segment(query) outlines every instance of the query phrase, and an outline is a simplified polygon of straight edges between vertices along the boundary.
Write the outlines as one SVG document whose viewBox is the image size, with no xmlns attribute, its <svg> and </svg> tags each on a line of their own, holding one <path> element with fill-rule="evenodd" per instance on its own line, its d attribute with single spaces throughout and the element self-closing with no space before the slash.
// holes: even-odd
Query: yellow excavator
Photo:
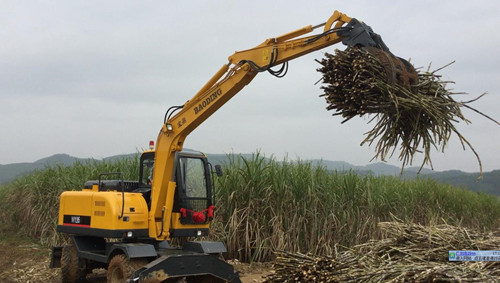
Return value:
<svg viewBox="0 0 500 283">
<path fill-rule="evenodd" d="M 222 175 L 221 166 L 212 167 L 203 153 L 182 150 L 186 137 L 244 87 L 260 72 L 266 71 L 279 78 L 286 74 L 288 61 L 312 52 L 341 42 L 350 47 L 365 48 L 379 58 L 386 68 L 388 83 L 408 84 L 407 78 L 415 75 L 415 71 L 408 62 L 391 54 L 380 37 L 366 24 L 337 11 L 325 22 L 315 26 L 310 25 L 283 35 L 265 40 L 262 44 L 247 50 L 235 52 L 207 83 L 189 100 L 180 106 L 173 106 L 167 110 L 156 143 L 141 155 L 139 181 L 125 181 L 121 173 L 114 172 L 101 174 L 98 180 L 87 181 L 81 191 L 66 191 L 61 194 L 57 231 L 70 235 L 70 243 L 63 247 L 52 247 L 51 267 L 61 268 L 62 282 L 82 282 L 94 268 L 107 268 L 107 282 L 201 282 L 241 282 L 237 273 L 231 265 L 222 260 L 220 255 L 227 250 L 222 242 L 192 240 L 198 237 L 207 236 L 215 208 L 213 187 L 214 183 L 213 174 Z M 181 246 L 172 246 L 170 240 L 178 237 L 187 238 Z M 318 33 L 310 34 L 319 29 Z"/>
</svg>

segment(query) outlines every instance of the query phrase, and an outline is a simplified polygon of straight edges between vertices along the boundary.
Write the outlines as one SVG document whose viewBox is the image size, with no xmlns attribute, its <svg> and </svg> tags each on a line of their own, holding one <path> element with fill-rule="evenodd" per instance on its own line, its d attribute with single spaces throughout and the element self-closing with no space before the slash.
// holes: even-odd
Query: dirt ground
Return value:
<svg viewBox="0 0 500 283">
<path fill-rule="evenodd" d="M 50 259 L 50 249 L 43 247 L 25 238 L 19 237 L 15 235 L 5 235 L 1 232 L 0 245 L 0 281 L 9 283 L 14 282 L 33 283 L 38 282 L 60 282 L 60 269 L 49 269 Z M 252 265 L 241 263 L 237 261 L 230 261 L 238 272 L 243 283 L 249 283 L 262 282 L 265 275 L 271 272 L 270 264 L 252 264 Z M 101 283 L 106 282 L 106 275 L 105 270 L 95 270 L 94 273 L 88 276 L 88 281 L 92 283 Z"/>
</svg>

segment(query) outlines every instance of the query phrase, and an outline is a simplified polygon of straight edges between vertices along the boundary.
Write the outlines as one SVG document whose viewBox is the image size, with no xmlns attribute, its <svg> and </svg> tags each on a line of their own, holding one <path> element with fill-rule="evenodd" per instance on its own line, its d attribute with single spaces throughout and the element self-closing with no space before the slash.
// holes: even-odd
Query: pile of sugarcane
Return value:
<svg viewBox="0 0 500 283">
<path fill-rule="evenodd" d="M 340 115 L 344 118 L 343 123 L 358 115 L 375 114 L 370 122 L 376 118 L 377 122 L 372 130 L 366 133 L 366 138 L 362 141 L 361 145 L 366 143 L 370 145 L 377 140 L 374 159 L 379 158 L 384 161 L 393 154 L 399 145 L 400 149 L 399 158 L 402 162 L 402 167 L 412 164 L 415 154 L 424 152 L 422 167 L 426 164 L 432 168 L 430 153 L 432 148 L 443 151 L 452 133 L 456 134 L 463 146 L 467 145 L 474 153 L 478 160 L 481 173 L 482 171 L 481 162 L 478 155 L 470 143 L 459 133 L 453 123 L 460 121 L 470 123 L 462 114 L 461 107 L 467 107 L 491 119 L 485 115 L 467 105 L 480 97 L 463 103 L 453 100 L 452 95 L 457 94 L 446 88 L 447 84 L 452 82 L 441 80 L 441 76 L 435 73 L 441 69 L 433 71 L 418 72 L 418 82 L 410 87 L 388 81 L 388 75 L 383 63 L 368 51 L 358 48 L 348 48 L 344 51 L 336 50 L 334 55 L 327 53 L 324 59 L 318 62 L 323 66 L 317 70 L 323 74 L 323 95 L 328 105 L 326 110 L 335 110 L 334 115 Z"/>
<path fill-rule="evenodd" d="M 331 256 L 316 256 L 298 253 L 278 252 L 274 272 L 267 276 L 264 281 L 269 283 L 274 282 L 432 282 L 436 281 L 467 282 L 496 282 L 500 276 L 500 262 L 448 262 L 449 250 L 497 250 L 500 246 L 500 237 L 489 234 L 481 234 L 461 228 L 446 225 L 430 226 L 426 227 L 414 224 L 405 224 L 398 222 L 383 222 L 378 225 L 386 235 L 384 239 L 361 244 Z"/>
</svg>

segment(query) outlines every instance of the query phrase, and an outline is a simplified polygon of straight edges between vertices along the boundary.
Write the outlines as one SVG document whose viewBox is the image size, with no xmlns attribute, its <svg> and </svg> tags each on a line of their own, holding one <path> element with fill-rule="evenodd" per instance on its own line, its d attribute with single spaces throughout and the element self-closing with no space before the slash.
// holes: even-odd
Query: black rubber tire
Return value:
<svg viewBox="0 0 500 283">
<path fill-rule="evenodd" d="M 110 262 L 108 267 L 107 274 L 107 283 L 124 283 L 133 276 L 134 272 L 140 268 L 147 264 L 147 260 L 143 259 L 128 259 L 126 255 L 122 254 L 118 254 L 113 257 Z"/>
<path fill-rule="evenodd" d="M 186 277 L 186 282 L 189 283 L 223 283 L 226 281 L 207 275 L 202 275 L 204 276 L 200 276 Z"/>
<path fill-rule="evenodd" d="M 61 281 L 64 283 L 75 283 L 86 282 L 87 269 L 85 264 L 85 260 L 78 258 L 75 246 L 73 244 L 63 247 L 61 258 Z"/>
</svg>

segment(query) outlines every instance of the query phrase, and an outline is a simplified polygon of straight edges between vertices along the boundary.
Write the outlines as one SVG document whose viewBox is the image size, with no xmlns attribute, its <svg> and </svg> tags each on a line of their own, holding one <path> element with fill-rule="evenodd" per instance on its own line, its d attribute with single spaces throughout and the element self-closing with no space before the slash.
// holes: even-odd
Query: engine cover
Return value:
<svg viewBox="0 0 500 283">
<path fill-rule="evenodd" d="M 60 200 L 60 206 L 57 231 L 61 232 L 78 235 L 118 238 L 122 238 L 128 235 L 134 237 L 144 237 L 148 235 L 148 208 L 145 199 L 141 193 L 132 193 L 112 192 L 80 191 L 67 191 L 62 193 Z"/>
</svg>

